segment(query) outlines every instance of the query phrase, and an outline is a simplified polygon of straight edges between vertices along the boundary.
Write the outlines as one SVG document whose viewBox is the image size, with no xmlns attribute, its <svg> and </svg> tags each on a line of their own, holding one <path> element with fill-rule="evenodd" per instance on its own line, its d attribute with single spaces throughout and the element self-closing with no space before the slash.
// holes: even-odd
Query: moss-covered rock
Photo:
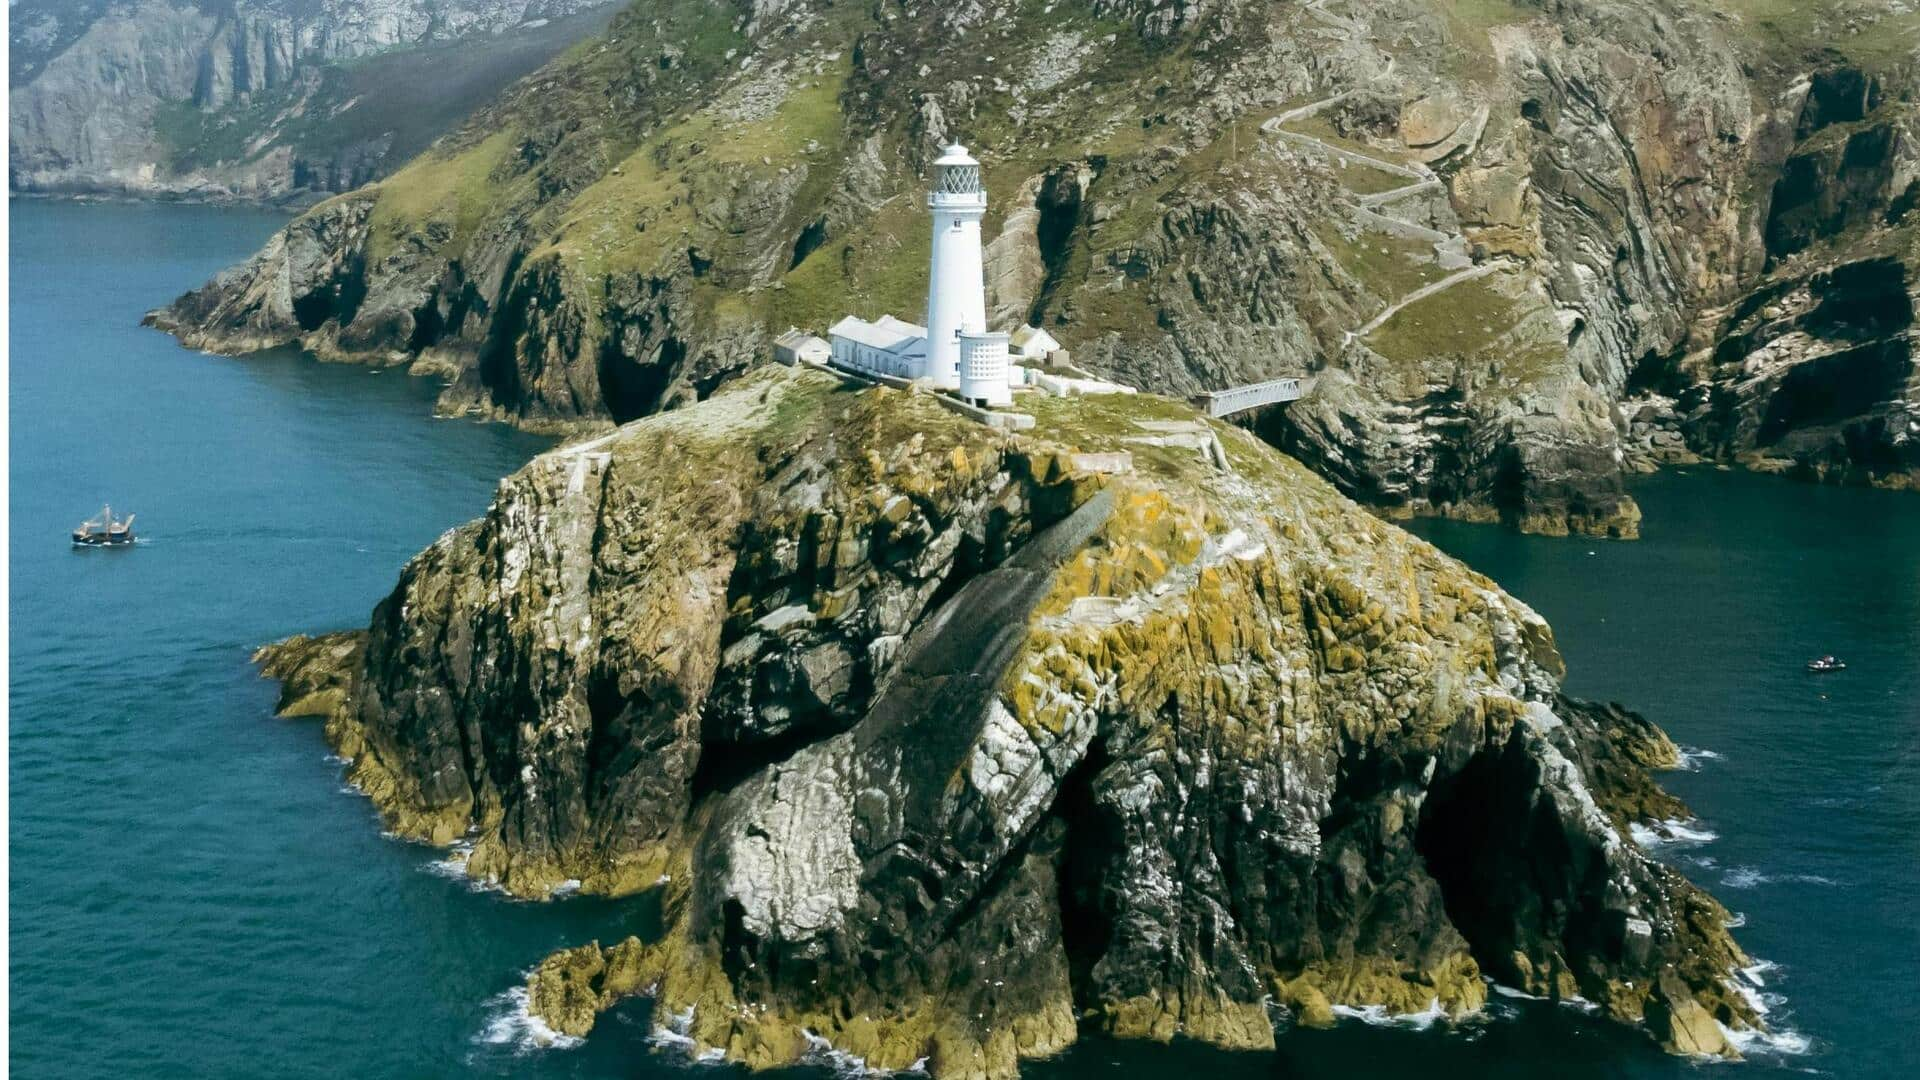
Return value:
<svg viewBox="0 0 1920 1080">
<path fill-rule="evenodd" d="M 810 369 L 770 369 L 726 386 L 709 401 L 547 453 L 504 482 L 485 519 L 451 532 L 411 562 L 360 644 L 298 641 L 265 654 L 299 689 L 346 686 L 327 730 L 395 832 L 434 842 L 472 838 L 468 870 L 531 897 L 574 879 L 589 893 L 663 889 L 665 936 L 560 952 L 533 975 L 532 1006 L 557 1032 L 584 1033 L 599 1008 L 646 992 L 696 1046 L 760 1068 L 795 1061 L 823 1043 L 887 1069 L 924 1063 L 939 1076 L 1000 1077 L 1071 1042 L 1082 1021 L 1124 1038 L 1188 1037 L 1239 1049 L 1271 1045 L 1274 1000 L 1307 1025 L 1330 1022 L 1333 1004 L 1469 1014 L 1485 1001 L 1485 975 L 1535 994 L 1586 997 L 1685 1051 L 1706 1045 L 1697 1010 L 1730 1027 L 1758 1023 L 1727 978 L 1742 959 L 1718 905 L 1634 847 L 1630 823 L 1685 813 L 1647 775 L 1675 752 L 1645 720 L 1560 695 L 1561 661 L 1544 621 L 1488 581 L 1358 506 L 1249 434 L 1153 396 L 1030 400 L 1040 426 L 1017 436 L 977 425 L 920 394 L 853 389 Z M 1132 451 L 1131 473 L 1074 473 L 1077 454 Z M 1217 455 L 1166 442 L 1169 424 L 1219 441 Z"/>
</svg>

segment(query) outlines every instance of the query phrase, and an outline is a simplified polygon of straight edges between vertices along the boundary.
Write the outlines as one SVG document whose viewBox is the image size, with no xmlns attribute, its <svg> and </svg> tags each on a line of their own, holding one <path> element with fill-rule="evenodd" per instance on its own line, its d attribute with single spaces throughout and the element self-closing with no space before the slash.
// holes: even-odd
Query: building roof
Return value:
<svg viewBox="0 0 1920 1080">
<path fill-rule="evenodd" d="M 1011 344 L 1016 348 L 1024 349 L 1031 343 L 1043 350 L 1059 349 L 1060 343 L 1045 330 L 1031 325 L 1023 325 L 1011 333 Z"/>
<path fill-rule="evenodd" d="M 902 355 L 911 355 L 924 352 L 926 330 L 922 327 L 886 315 L 876 322 L 869 322 L 854 316 L 847 316 L 835 324 L 829 331 L 830 336 L 843 338 L 868 347 Z"/>
<path fill-rule="evenodd" d="M 933 162 L 935 166 L 980 165 L 979 161 L 971 156 L 967 148 L 962 144 L 955 142 L 944 147 L 942 156 Z"/>
<path fill-rule="evenodd" d="M 776 338 L 776 345 L 797 349 L 808 344 L 816 342 L 823 346 L 827 344 L 825 340 L 798 328 L 791 328 Z"/>
</svg>

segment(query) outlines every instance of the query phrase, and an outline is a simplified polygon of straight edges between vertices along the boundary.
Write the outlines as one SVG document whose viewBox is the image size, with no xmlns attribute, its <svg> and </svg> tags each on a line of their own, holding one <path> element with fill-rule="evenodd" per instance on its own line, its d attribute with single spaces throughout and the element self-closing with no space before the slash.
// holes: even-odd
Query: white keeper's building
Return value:
<svg viewBox="0 0 1920 1080">
<path fill-rule="evenodd" d="M 923 379 L 977 406 L 1010 406 L 1012 376 L 1008 334 L 989 330 L 986 325 L 981 223 L 987 205 L 979 164 L 962 145 L 953 144 L 934 163 L 934 186 L 927 199 L 932 215 L 931 261 L 925 326 L 911 324 L 887 315 L 874 322 L 848 315 L 829 330 L 833 361 L 841 366 L 912 380 Z"/>
</svg>

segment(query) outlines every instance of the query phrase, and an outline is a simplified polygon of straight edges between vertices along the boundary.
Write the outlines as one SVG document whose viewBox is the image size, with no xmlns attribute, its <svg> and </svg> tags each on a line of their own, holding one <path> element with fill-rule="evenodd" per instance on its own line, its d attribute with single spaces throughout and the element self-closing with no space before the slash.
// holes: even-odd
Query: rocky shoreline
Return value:
<svg viewBox="0 0 1920 1080">
<path fill-rule="evenodd" d="M 794 1063 L 825 1043 L 883 1069 L 921 1065 L 938 1077 L 1007 1077 L 1091 1030 L 1120 1037 L 1271 1047 L 1276 1006 L 1304 1025 L 1332 1022 L 1334 1005 L 1469 1014 L 1484 1003 L 1488 978 L 1537 996 L 1586 999 L 1680 1053 L 1734 1056 L 1727 1033 L 1761 1025 L 1732 978 L 1745 961 L 1719 904 L 1635 846 L 1631 826 L 1688 816 L 1651 776 L 1679 759 L 1659 729 L 1625 710 L 1566 699 L 1549 627 L 1495 585 L 1358 506 L 1251 434 L 1153 396 L 1034 400 L 1037 428 L 1016 435 L 973 424 L 919 394 L 850 388 L 815 370 L 767 368 L 731 381 L 702 402 L 546 453 L 505 481 L 485 518 L 451 531 L 413 560 L 366 630 L 290 641 L 260 651 L 287 715 L 313 715 L 396 834 L 472 848 L 465 869 L 520 896 L 662 891 L 665 935 L 560 951 L 529 982 L 531 1010 L 558 1033 L 584 1034 L 615 1000 L 645 992 L 696 1050 L 761 1067 Z"/>
</svg>

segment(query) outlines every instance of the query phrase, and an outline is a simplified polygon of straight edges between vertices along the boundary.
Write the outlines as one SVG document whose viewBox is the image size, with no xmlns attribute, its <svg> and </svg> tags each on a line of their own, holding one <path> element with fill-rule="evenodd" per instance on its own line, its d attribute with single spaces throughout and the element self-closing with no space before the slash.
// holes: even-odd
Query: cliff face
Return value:
<svg viewBox="0 0 1920 1080">
<path fill-rule="evenodd" d="M 1550 629 L 1490 582 L 1363 510 L 1251 435 L 1152 396 L 1032 400 L 1036 431 L 1013 436 L 973 424 L 922 395 L 848 388 L 820 372 L 771 368 L 728 383 L 707 401 L 545 454 L 504 482 L 486 518 L 449 533 L 411 563 L 366 630 L 263 649 L 287 712 L 316 714 L 394 831 L 434 843 L 461 842 L 467 871 L 523 895 L 665 889 L 666 935 L 557 953 L 531 979 L 532 1008 L 558 1030 L 582 1034 L 613 1000 L 648 992 L 694 1045 L 758 1067 L 798 1061 L 821 1040 L 878 1066 L 997 1078 L 1072 1041 L 1084 1015 L 1117 1036 L 1271 1046 L 1276 1001 L 1300 1023 L 1329 1024 L 1332 1003 L 1468 1013 L 1485 999 L 1483 975 L 1534 994 L 1587 998 L 1681 1052 L 1730 1053 L 1721 1031 L 1758 1022 L 1728 977 L 1741 958 L 1718 904 L 1636 848 L 1627 825 L 1685 813 L 1646 770 L 1675 761 L 1671 743 L 1637 716 L 1564 698 Z"/>
<path fill-rule="evenodd" d="M 151 0 L 115 5 L 26 0 L 11 7 L 10 189 L 17 192 L 90 193 L 266 199 L 344 191 L 388 173 L 512 82 L 603 25 L 605 19 L 578 16 L 607 0 L 382 0 L 372 3 L 337 0 L 260 0 L 232 3 Z"/>
<path fill-rule="evenodd" d="M 824 327 L 846 312 L 918 311 L 926 246 L 921 170 L 941 139 L 964 138 L 988 165 L 990 301 L 998 319 L 1041 321 L 1085 364 L 1171 394 L 1285 375 L 1315 375 L 1308 398 L 1255 423 L 1350 494 L 1388 511 L 1502 519 L 1536 531 L 1633 535 L 1638 518 L 1621 476 L 1676 449 L 1728 458 L 1791 446 L 1812 472 L 1882 481 L 1911 467 L 1911 370 L 1887 359 L 1867 398 L 1808 408 L 1798 393 L 1827 376 L 1783 374 L 1810 355 L 1775 351 L 1762 389 L 1713 356 L 1730 306 L 1793 263 L 1814 275 L 1867 235 L 1889 234 L 1905 256 L 1904 193 L 1912 169 L 1904 61 L 1891 46 L 1915 17 L 1832 1 L 1773 11 L 1669 0 L 1557 0 L 1549 5 L 1148 3 L 1095 0 L 887 6 L 678 0 L 623 14 L 602 43 L 550 66 L 394 178 L 318 209 L 293 232 L 337 236 L 339 248 L 283 243 L 155 318 L 194 345 L 219 350 L 298 340 L 333 358 L 410 364 L 451 381 L 443 404 L 553 431 L 617 422 L 697 399 L 767 355 L 770 336 L 794 324 Z M 1775 424 L 1727 422 L 1727 411 L 1775 415 Z"/>
</svg>

